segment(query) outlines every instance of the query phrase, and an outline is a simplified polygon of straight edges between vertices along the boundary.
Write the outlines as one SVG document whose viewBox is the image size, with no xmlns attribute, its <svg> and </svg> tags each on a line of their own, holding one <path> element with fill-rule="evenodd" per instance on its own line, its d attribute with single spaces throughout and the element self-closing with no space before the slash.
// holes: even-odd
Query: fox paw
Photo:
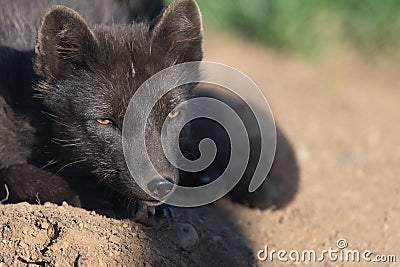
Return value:
<svg viewBox="0 0 400 267">
<path fill-rule="evenodd" d="M 150 206 L 143 203 L 136 203 L 131 209 L 131 216 L 135 221 L 154 228 L 159 229 L 171 229 L 174 219 L 173 213 L 170 207 L 164 204 L 159 206 Z"/>
</svg>

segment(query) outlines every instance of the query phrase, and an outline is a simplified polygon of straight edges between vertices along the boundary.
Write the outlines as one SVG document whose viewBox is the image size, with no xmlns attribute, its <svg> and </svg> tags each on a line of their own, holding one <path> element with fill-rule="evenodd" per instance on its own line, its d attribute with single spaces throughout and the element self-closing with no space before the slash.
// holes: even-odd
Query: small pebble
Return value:
<svg viewBox="0 0 400 267">
<path fill-rule="evenodd" d="M 46 202 L 42 205 L 47 208 L 49 207 L 52 207 L 53 205 L 53 204 L 49 202 Z"/>
<path fill-rule="evenodd" d="M 176 240 L 178 244 L 179 245 L 183 248 L 187 249 L 192 247 L 199 243 L 199 238 L 198 234 L 196 230 L 191 224 L 185 223 L 177 223 L 174 227 L 174 232 L 176 236 Z"/>
<path fill-rule="evenodd" d="M 138 234 L 139 239 L 148 239 L 148 238 L 144 232 L 140 231 Z"/>
</svg>

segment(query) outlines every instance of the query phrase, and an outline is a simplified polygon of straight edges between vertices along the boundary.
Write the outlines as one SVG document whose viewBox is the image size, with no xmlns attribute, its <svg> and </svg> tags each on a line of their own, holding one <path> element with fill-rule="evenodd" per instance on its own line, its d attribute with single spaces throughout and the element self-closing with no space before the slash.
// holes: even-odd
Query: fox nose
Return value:
<svg viewBox="0 0 400 267">
<path fill-rule="evenodd" d="M 174 180 L 170 177 L 158 177 L 148 183 L 147 187 L 153 194 L 159 198 L 163 198 L 167 196 L 172 190 L 174 187 Z"/>
</svg>

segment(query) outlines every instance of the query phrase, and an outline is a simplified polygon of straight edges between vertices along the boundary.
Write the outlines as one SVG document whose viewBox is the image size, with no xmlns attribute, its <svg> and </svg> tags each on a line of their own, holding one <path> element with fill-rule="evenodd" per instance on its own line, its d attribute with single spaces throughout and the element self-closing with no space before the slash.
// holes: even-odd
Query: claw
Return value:
<svg viewBox="0 0 400 267">
<path fill-rule="evenodd" d="M 166 205 L 154 206 L 150 206 L 143 203 L 137 203 L 132 210 L 132 216 L 134 220 L 145 225 L 159 229 L 167 229 L 171 228 L 173 219 L 173 214 L 171 208 Z"/>
<path fill-rule="evenodd" d="M 147 206 L 147 208 L 148 212 L 152 215 L 155 215 L 156 214 L 156 210 L 154 206 Z"/>
</svg>

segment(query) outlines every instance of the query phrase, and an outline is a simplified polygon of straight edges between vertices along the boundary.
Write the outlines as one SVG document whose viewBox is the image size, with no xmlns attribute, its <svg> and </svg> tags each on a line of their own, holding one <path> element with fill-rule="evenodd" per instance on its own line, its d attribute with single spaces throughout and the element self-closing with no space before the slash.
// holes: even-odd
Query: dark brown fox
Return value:
<svg viewBox="0 0 400 267">
<path fill-rule="evenodd" d="M 128 103 L 142 83 L 160 70 L 179 63 L 202 60 L 202 28 L 199 8 L 194 0 L 176 0 L 164 9 L 160 0 L 113 0 L 67 1 L 61 3 L 80 11 L 83 17 L 67 6 L 53 6 L 53 1 L 14 1 L 0 0 L 0 123 L 0 199 L 10 203 L 25 201 L 33 203 L 49 201 L 56 203 L 65 201 L 78 206 L 100 209 L 111 204 L 113 209 L 120 209 L 126 215 L 134 215 L 139 207 L 154 206 L 160 203 L 148 195 L 135 183 L 129 172 L 124 159 L 122 145 L 122 124 Z M 234 199 L 257 207 L 282 206 L 292 198 L 297 186 L 297 167 L 293 153 L 282 134 L 278 131 L 278 161 L 272 169 L 270 179 L 256 194 L 248 195 L 247 187 L 258 158 L 259 137 L 252 137 L 250 163 L 243 180 L 230 196 Z M 147 148 L 150 157 L 163 177 L 154 179 L 157 190 L 167 192 L 170 185 L 178 181 L 178 172 L 165 158 L 160 141 L 160 134 L 163 121 L 175 106 L 191 97 L 206 95 L 224 100 L 239 109 L 249 131 L 258 124 L 241 108 L 241 104 L 225 93 L 197 89 L 194 93 L 189 85 L 176 88 L 162 98 L 152 110 L 146 131 L 146 142 L 152 145 Z M 197 174 L 181 172 L 181 184 L 191 186 L 205 184 L 217 178 L 223 171 L 229 158 L 229 142 L 221 128 L 205 120 L 187 126 L 195 131 L 187 138 L 182 138 L 191 142 L 182 145 L 189 157 L 198 157 L 198 141 L 210 135 L 215 139 L 220 151 L 215 162 L 206 170 Z"/>
<path fill-rule="evenodd" d="M 35 49 L 29 46 L 31 36 L 18 36 L 18 29 L 8 25 L 8 29 L 1 29 L 0 71 L 2 76 L 0 80 L 0 151 L 1 189 L 9 202 L 27 201 L 32 202 L 50 201 L 59 203 L 65 200 L 78 206 L 82 201 L 75 192 L 80 190 L 86 184 L 93 188 L 105 186 L 119 199 L 156 205 L 157 201 L 145 193 L 133 180 L 129 173 L 123 155 L 121 131 L 124 116 L 128 103 L 139 86 L 155 73 L 174 64 L 202 60 L 202 32 L 200 12 L 195 0 L 175 0 L 154 19 L 128 24 L 117 24 L 115 18 L 130 19 L 117 8 L 115 16 L 110 26 L 106 23 L 92 27 L 74 10 L 64 6 L 54 6 L 45 13 L 38 27 Z M 152 111 L 146 132 L 146 142 L 158 144 L 162 123 L 174 106 L 189 97 L 190 87 L 184 86 L 174 90 L 162 98 Z M 161 145 L 151 145 L 148 151 L 164 179 L 159 180 L 159 187 L 165 187 L 166 181 L 177 182 L 177 172 L 165 157 Z M 10 14 L 15 7 L 10 1 L 1 1 L 2 8 L 9 11 L 3 17 L 3 25 L 17 18 L 6 19 L 18 13 Z"/>
</svg>

